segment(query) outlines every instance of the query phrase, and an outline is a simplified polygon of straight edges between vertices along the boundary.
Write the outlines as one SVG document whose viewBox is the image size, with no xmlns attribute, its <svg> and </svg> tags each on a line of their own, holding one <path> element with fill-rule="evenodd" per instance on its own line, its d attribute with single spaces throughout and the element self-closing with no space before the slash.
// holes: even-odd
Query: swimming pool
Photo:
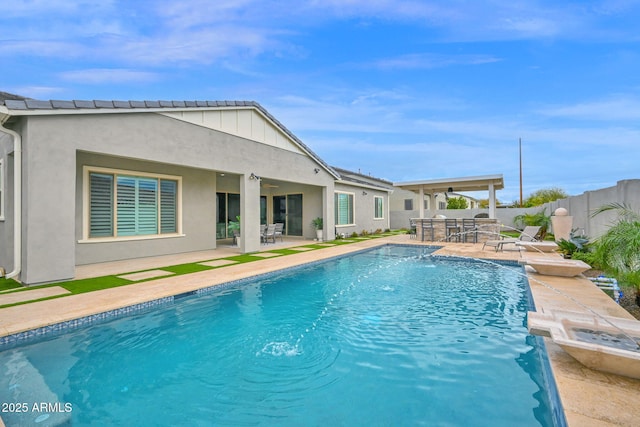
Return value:
<svg viewBox="0 0 640 427">
<path fill-rule="evenodd" d="M 186 297 L 164 307 L 11 348 L 0 353 L 0 396 L 5 424 L 41 425 L 34 421 L 70 420 L 73 426 L 96 425 L 432 425 L 554 426 L 537 340 L 529 335 L 524 324 L 529 302 L 520 266 L 504 267 L 471 260 L 452 260 L 429 256 L 431 249 L 397 246 L 383 247 L 215 290 L 199 297 Z M 56 411 L 34 411 L 33 404 L 45 403 Z M 28 411 L 15 411 L 24 402 Z"/>
</svg>

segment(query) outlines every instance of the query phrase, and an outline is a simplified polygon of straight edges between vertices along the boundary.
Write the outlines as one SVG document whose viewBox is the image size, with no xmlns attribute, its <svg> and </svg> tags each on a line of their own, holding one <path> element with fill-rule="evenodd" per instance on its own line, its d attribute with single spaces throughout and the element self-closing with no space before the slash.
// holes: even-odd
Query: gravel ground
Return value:
<svg viewBox="0 0 640 427">
<path fill-rule="evenodd" d="M 636 292 L 634 288 L 623 288 L 624 297 L 620 299 L 620 305 L 637 319 L 640 320 L 640 306 L 637 305 L 635 300 L 636 298 Z"/>
</svg>

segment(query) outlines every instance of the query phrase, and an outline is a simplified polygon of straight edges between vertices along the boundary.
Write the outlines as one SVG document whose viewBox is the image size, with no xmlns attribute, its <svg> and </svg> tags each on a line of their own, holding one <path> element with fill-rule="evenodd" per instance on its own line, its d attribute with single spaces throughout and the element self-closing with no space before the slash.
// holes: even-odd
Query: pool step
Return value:
<svg viewBox="0 0 640 427">
<path fill-rule="evenodd" d="M 5 397 L 2 403 L 7 405 L 2 414 L 3 421 L 8 426 L 51 426 L 70 425 L 72 408 L 69 404 L 65 405 L 48 386 L 44 378 L 37 368 L 31 363 L 22 351 L 14 350 L 11 357 L 0 369 L 0 389 Z"/>
</svg>

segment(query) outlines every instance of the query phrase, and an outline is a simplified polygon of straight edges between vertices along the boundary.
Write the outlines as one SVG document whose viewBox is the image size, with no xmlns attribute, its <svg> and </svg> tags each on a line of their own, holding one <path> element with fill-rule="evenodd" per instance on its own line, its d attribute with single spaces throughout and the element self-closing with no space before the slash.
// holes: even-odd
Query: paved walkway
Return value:
<svg viewBox="0 0 640 427">
<path fill-rule="evenodd" d="M 424 244 L 405 235 L 363 241 L 290 255 L 271 257 L 249 263 L 226 266 L 222 268 L 177 276 L 165 276 L 141 283 L 7 308 L 0 310 L 0 337 L 93 314 L 169 296 L 306 263 L 338 256 L 387 243 Z M 569 426 L 637 426 L 640 419 L 640 407 L 636 404 L 640 399 L 640 381 L 603 373 L 586 368 L 545 337 L 550 361 Z M 601 290 L 584 278 L 563 278 L 538 275 L 529 271 L 530 284 L 537 310 L 562 309 L 576 311 L 594 311 L 611 317 L 633 318 Z M 143 267 L 139 260 L 98 265 L 79 269 L 87 278 L 108 274 L 122 274 L 144 269 L 159 269 L 168 265 L 217 259 L 227 256 L 218 250 L 215 254 L 207 252 L 186 254 L 178 262 L 174 256 L 146 259 Z M 443 247 L 436 254 L 493 259 L 518 260 L 531 254 L 510 248 L 496 253 L 493 248 L 482 250 L 482 244 L 437 243 Z M 298 245 L 310 242 L 293 242 Z"/>
</svg>

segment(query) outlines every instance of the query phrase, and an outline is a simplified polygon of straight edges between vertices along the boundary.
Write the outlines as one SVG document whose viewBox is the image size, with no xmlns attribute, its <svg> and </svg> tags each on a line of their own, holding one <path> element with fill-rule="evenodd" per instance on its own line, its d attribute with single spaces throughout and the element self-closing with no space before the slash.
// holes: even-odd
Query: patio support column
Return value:
<svg viewBox="0 0 640 427">
<path fill-rule="evenodd" d="M 240 235 L 239 244 L 241 253 L 248 253 L 260 251 L 260 179 L 256 177 L 253 175 L 240 175 Z"/>
<path fill-rule="evenodd" d="M 489 218 L 494 219 L 497 217 L 496 212 L 496 194 L 495 187 L 493 183 L 489 183 Z"/>
<path fill-rule="evenodd" d="M 418 192 L 419 198 L 418 202 L 419 206 L 419 218 L 425 218 L 424 201 L 424 188 L 420 187 Z"/>
<path fill-rule="evenodd" d="M 334 188 L 332 184 L 331 186 L 326 186 L 322 188 L 322 205 L 323 227 L 323 239 L 327 241 L 335 240 L 335 228 L 334 193 Z"/>
</svg>

